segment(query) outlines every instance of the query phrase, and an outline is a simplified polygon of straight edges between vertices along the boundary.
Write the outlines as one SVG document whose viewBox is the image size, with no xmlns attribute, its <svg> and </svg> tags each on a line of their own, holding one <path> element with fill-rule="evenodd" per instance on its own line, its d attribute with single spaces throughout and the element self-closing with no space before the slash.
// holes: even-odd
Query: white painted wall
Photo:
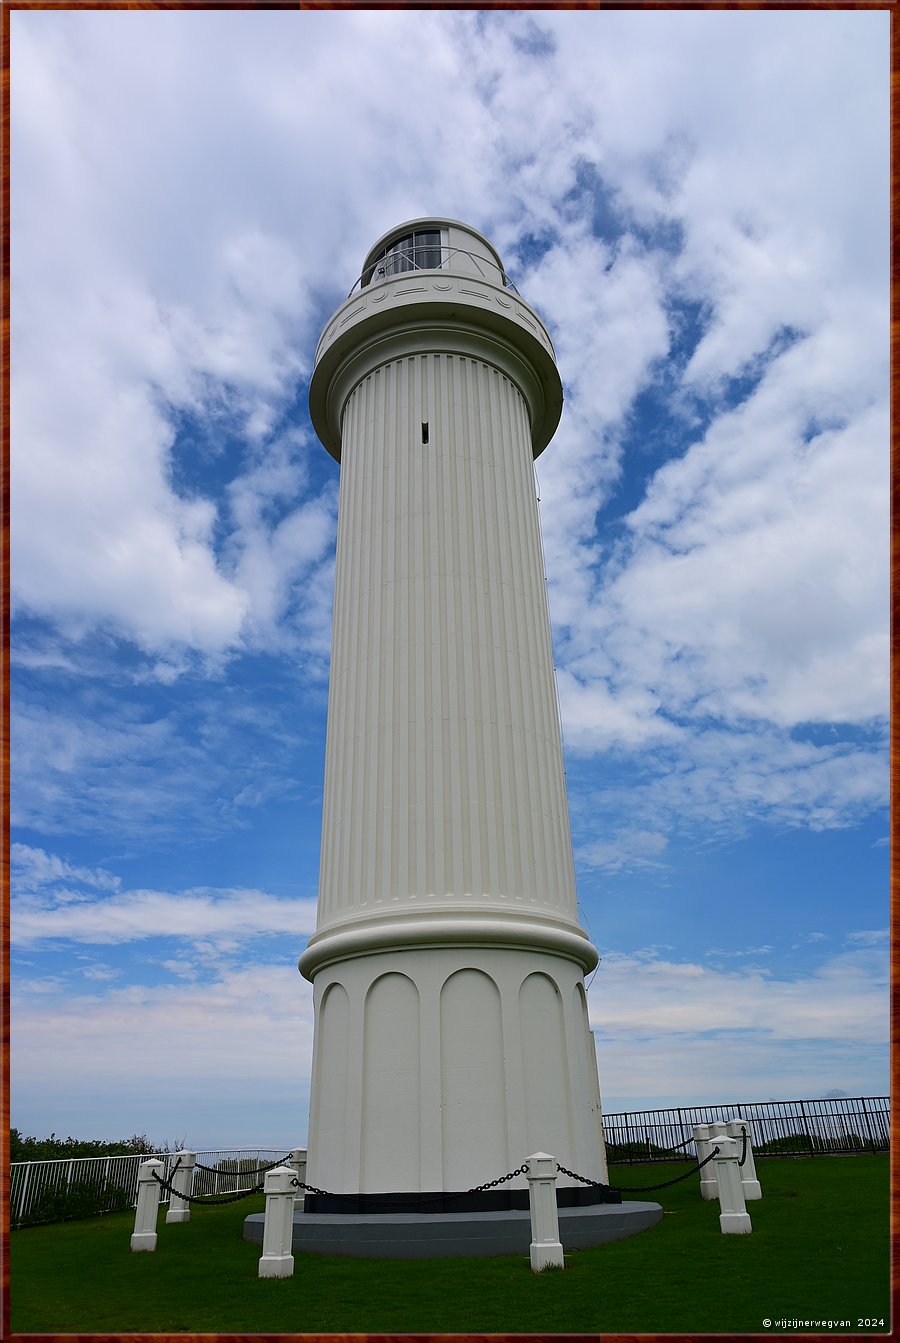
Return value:
<svg viewBox="0 0 900 1343">
<path fill-rule="evenodd" d="M 323 968 L 315 977 L 316 1035 L 307 1182 L 334 1192 L 395 1192 L 469 1189 L 521 1165 L 531 1150 L 549 1150 L 564 1165 L 591 1179 L 607 1181 L 596 1067 L 584 1005 L 580 968 L 570 960 L 530 950 L 434 947 L 350 958 Z M 509 1187 L 526 1188 L 525 1176 L 519 1176 Z M 561 1176 L 560 1187 L 576 1182 Z"/>
<path fill-rule="evenodd" d="M 320 343 L 309 403 L 317 431 L 342 463 L 317 930 L 300 964 L 315 986 L 316 1027 L 309 1163 L 310 1183 L 335 1191 L 462 1190 L 496 1177 L 543 1149 L 590 1178 L 606 1178 L 595 1063 L 581 980 L 598 958 L 578 922 L 549 621 L 532 463 L 557 419 L 562 394 L 549 340 L 536 314 L 501 288 L 457 276 L 387 280 L 339 309 Z M 442 221 L 464 247 L 465 225 Z M 470 250 L 491 246 L 473 231 Z"/>
</svg>

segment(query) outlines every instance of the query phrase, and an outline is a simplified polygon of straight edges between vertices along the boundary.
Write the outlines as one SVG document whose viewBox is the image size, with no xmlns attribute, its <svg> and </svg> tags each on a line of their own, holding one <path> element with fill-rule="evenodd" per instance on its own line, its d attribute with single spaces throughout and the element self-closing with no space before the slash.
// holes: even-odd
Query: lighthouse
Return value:
<svg viewBox="0 0 900 1343">
<path fill-rule="evenodd" d="M 330 318 L 317 347 L 309 395 L 311 421 L 323 445 L 341 465 L 317 925 L 299 964 L 314 989 L 315 1025 L 307 1181 L 322 1190 L 387 1199 L 473 1190 L 521 1165 L 530 1153 L 547 1152 L 591 1181 L 607 1181 L 596 1064 L 583 982 L 599 958 L 579 922 L 533 461 L 548 445 L 561 417 L 562 388 L 548 329 L 508 279 L 500 256 L 485 236 L 458 220 L 428 217 L 391 228 L 370 250 L 351 294 Z M 469 1196 L 472 1208 L 493 1206 L 486 1192 Z M 526 1191 L 521 1173 L 503 1188 Z"/>
</svg>

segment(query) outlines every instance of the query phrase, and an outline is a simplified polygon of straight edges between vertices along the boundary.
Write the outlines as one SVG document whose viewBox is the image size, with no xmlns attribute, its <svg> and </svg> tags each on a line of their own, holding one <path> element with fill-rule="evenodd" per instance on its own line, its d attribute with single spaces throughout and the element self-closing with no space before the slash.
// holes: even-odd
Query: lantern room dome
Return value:
<svg viewBox="0 0 900 1343">
<path fill-rule="evenodd" d="M 472 227 L 459 221 L 440 217 L 422 217 L 397 225 L 379 238 L 367 254 L 359 284 L 364 288 L 406 272 L 420 270 L 440 270 L 453 274 L 476 276 L 505 288 L 509 284 L 500 256 L 489 241 Z"/>
</svg>

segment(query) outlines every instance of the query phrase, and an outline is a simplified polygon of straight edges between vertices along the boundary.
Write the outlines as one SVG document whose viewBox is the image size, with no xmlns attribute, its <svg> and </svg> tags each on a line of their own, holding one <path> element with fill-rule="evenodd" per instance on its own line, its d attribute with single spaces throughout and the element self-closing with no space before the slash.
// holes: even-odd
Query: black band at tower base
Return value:
<svg viewBox="0 0 900 1343">
<path fill-rule="evenodd" d="M 474 1192 L 454 1192 L 318 1194 L 306 1193 L 304 1203 L 304 1213 L 331 1214 L 438 1214 L 526 1210 L 530 1207 L 528 1189 L 493 1189 Z M 607 1203 L 618 1204 L 622 1201 L 620 1192 L 605 1186 L 557 1188 L 557 1206 L 561 1208 L 583 1207 Z"/>
</svg>

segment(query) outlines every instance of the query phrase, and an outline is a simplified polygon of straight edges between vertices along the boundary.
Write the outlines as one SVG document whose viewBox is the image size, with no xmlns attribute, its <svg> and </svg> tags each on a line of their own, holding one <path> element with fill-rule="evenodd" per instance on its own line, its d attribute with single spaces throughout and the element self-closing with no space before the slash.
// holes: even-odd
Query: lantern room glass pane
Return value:
<svg viewBox="0 0 900 1343">
<path fill-rule="evenodd" d="M 418 269 L 438 269 L 441 263 L 440 231 L 423 231 L 414 235 L 415 247 L 415 258 Z"/>
<path fill-rule="evenodd" d="M 442 260 L 441 235 L 439 230 L 425 230 L 397 239 L 381 254 L 365 277 L 364 283 L 414 270 L 440 268 Z"/>
</svg>

